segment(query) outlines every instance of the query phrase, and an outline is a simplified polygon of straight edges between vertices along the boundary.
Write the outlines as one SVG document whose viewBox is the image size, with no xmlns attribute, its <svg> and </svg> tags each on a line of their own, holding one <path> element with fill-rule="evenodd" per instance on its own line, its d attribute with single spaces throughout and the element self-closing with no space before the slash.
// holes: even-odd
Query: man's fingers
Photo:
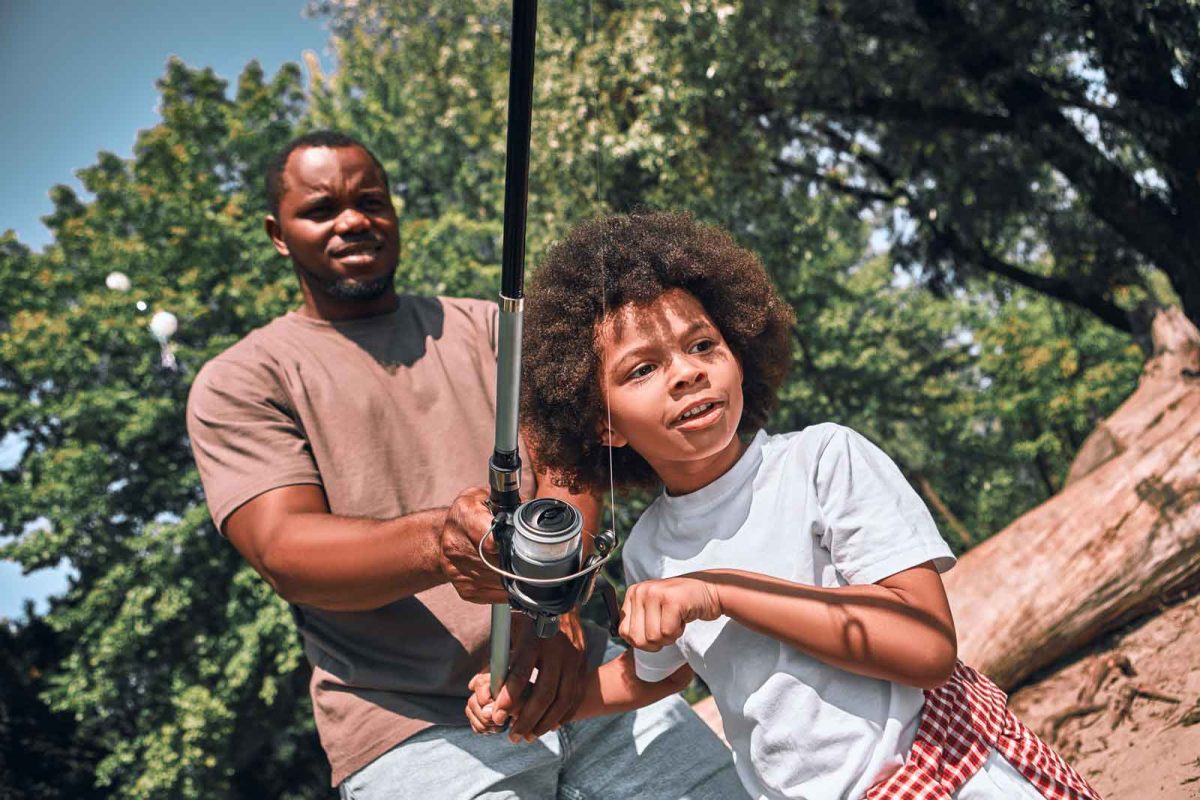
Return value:
<svg viewBox="0 0 1200 800">
<path fill-rule="evenodd" d="M 512 724 L 510 737 L 527 737 L 533 735 L 534 730 L 554 700 L 559 687 L 560 663 L 558 659 L 542 659 L 539 665 L 537 680 L 521 708 L 519 718 Z"/>
<path fill-rule="evenodd" d="M 581 696 L 580 685 L 565 673 L 561 675 L 553 701 L 533 727 L 531 733 L 535 736 L 540 736 L 561 726 L 573 712 Z"/>
<path fill-rule="evenodd" d="M 462 492 L 450 507 L 440 538 L 442 567 L 444 572 L 460 596 L 469 602 L 482 603 L 502 603 L 507 601 L 499 576 L 479 559 L 478 544 L 492 524 L 492 515 L 486 504 L 488 493 L 486 489 L 476 488 Z M 495 563 L 498 557 L 494 537 L 485 544 L 485 552 L 490 553 L 489 561 Z"/>
<path fill-rule="evenodd" d="M 483 587 L 478 583 L 470 583 L 463 586 L 456 584 L 460 597 L 471 602 L 479 604 L 507 604 L 508 598 L 507 594 L 502 588 L 492 587 Z"/>
<path fill-rule="evenodd" d="M 512 667 L 503 685 L 495 697 L 493 717 L 497 724 L 503 724 L 508 717 L 515 717 L 523 713 L 523 708 L 526 701 L 526 691 L 532 676 L 533 664 L 524 659 L 519 659 Z"/>
</svg>

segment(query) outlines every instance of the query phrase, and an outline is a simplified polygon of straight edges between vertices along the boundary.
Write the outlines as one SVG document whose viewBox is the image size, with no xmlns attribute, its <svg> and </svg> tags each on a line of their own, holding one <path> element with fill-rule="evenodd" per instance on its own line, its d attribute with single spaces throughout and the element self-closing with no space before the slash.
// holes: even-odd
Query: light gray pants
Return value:
<svg viewBox="0 0 1200 800">
<path fill-rule="evenodd" d="M 343 781 L 339 788 L 342 800 L 374 800 L 402 798 L 425 800 L 480 798 L 520 798 L 524 800 L 621 800 L 628 797 L 643 800 L 735 800 L 746 797 L 727 749 L 680 697 L 674 696 L 634 712 L 569 723 L 531 743 L 512 744 L 504 734 L 476 735 L 469 727 L 435 726 L 406 740 Z M 611 647 L 608 658 L 621 652 Z"/>
</svg>

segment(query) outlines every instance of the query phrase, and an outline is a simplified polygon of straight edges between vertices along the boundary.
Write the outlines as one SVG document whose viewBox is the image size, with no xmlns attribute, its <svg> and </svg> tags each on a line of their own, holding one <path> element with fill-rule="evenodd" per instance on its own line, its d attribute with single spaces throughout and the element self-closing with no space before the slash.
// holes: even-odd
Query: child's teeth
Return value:
<svg viewBox="0 0 1200 800">
<path fill-rule="evenodd" d="M 704 404 L 686 412 L 681 419 L 687 419 L 705 411 L 711 408 L 711 404 Z"/>
</svg>

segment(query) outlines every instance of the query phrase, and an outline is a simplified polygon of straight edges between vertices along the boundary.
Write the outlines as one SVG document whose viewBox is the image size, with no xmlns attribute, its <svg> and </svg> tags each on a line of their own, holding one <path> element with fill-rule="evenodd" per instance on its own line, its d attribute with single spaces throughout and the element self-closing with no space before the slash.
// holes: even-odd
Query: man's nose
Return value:
<svg viewBox="0 0 1200 800">
<path fill-rule="evenodd" d="M 370 227 L 370 222 L 366 215 L 354 208 L 347 208 L 339 214 L 335 222 L 335 232 L 341 235 L 347 233 L 361 232 L 366 230 Z"/>
</svg>

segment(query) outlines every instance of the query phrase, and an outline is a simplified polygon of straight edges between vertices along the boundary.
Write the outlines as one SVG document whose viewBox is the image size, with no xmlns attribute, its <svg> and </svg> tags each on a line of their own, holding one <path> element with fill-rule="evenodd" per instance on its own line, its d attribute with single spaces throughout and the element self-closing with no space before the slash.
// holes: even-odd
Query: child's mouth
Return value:
<svg viewBox="0 0 1200 800">
<path fill-rule="evenodd" d="M 671 427 L 679 429 L 694 429 L 704 427 L 716 419 L 725 403 L 718 401 L 706 401 L 689 408 L 672 422 Z"/>
</svg>

